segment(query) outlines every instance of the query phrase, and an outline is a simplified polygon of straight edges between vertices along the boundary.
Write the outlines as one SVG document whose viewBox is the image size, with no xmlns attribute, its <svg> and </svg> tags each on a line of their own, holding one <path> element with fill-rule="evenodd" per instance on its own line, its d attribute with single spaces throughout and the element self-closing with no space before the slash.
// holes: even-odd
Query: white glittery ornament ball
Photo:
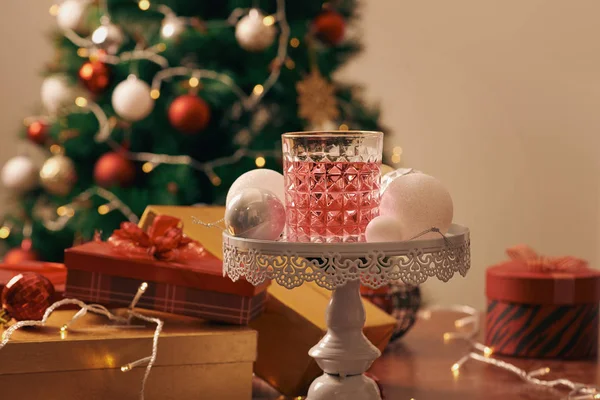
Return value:
<svg viewBox="0 0 600 400">
<path fill-rule="evenodd" d="M 131 122 L 135 122 L 143 119 L 151 113 L 154 107 L 154 101 L 150 94 L 150 88 L 147 83 L 139 79 L 134 75 L 130 75 L 127 79 L 119 83 L 115 88 L 112 95 L 112 105 L 116 113 L 122 118 Z"/>
<path fill-rule="evenodd" d="M 62 75 L 53 75 L 44 79 L 41 88 L 41 99 L 44 106 L 50 114 L 56 114 L 61 107 L 72 105 L 76 97 L 76 90 L 70 85 L 66 76 Z"/>
<path fill-rule="evenodd" d="M 378 216 L 369 222 L 365 232 L 366 242 L 397 242 L 403 240 L 402 229 L 402 225 L 401 221 L 394 217 L 386 216 Z"/>
<path fill-rule="evenodd" d="M 238 193 L 247 188 L 262 188 L 270 191 L 276 195 L 282 203 L 285 203 L 284 178 L 281 173 L 268 169 L 254 169 L 243 174 L 234 181 L 228 192 L 226 200 L 226 206 Z"/>
<path fill-rule="evenodd" d="M 240 19 L 236 26 L 235 35 L 239 45 L 244 49 L 251 52 L 257 52 L 262 51 L 269 47 L 273 44 L 277 32 L 276 28 L 273 24 L 274 20 L 270 24 L 265 23 L 265 17 L 258 9 L 251 9 L 247 15 Z"/>
<path fill-rule="evenodd" d="M 88 1 L 76 0 L 67 0 L 60 4 L 56 17 L 57 19 L 57 24 L 62 30 L 70 29 L 76 31 L 78 31 L 82 26 L 86 9 L 88 5 Z"/>
<path fill-rule="evenodd" d="M 450 194 L 441 182 L 434 177 L 421 173 L 409 173 L 393 180 L 382 195 L 380 207 L 380 215 L 397 218 L 402 223 L 402 240 L 408 240 L 433 227 L 438 228 L 443 234 L 447 233 L 453 219 L 453 203 Z M 439 233 L 430 232 L 418 237 L 423 239 L 440 238 Z"/>
<path fill-rule="evenodd" d="M 31 158 L 24 156 L 17 156 L 8 160 L 1 170 L 1 176 L 4 187 L 10 190 L 21 193 L 34 189 L 38 184 L 38 176 L 39 170 Z"/>
<path fill-rule="evenodd" d="M 124 41 L 124 34 L 120 27 L 110 22 L 105 22 L 93 32 L 91 38 L 93 43 L 102 49 L 106 50 L 110 54 L 117 54 Z"/>
<path fill-rule="evenodd" d="M 274 193 L 268 190 L 260 188 L 245 188 L 232 198 L 226 207 L 225 218 L 225 224 L 230 234 L 239 237 L 263 240 L 275 240 L 279 238 L 283 232 L 286 218 L 284 205 Z"/>
</svg>

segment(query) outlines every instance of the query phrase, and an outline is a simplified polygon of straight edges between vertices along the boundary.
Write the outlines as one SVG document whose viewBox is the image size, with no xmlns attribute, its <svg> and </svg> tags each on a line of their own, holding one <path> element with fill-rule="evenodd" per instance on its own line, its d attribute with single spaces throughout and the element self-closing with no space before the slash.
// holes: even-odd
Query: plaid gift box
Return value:
<svg viewBox="0 0 600 400">
<path fill-rule="evenodd" d="M 65 264 L 68 270 L 66 295 L 85 301 L 117 306 L 128 306 L 141 282 L 148 282 L 148 288 L 138 303 L 139 307 L 177 314 L 236 324 L 246 324 L 263 311 L 267 299 L 266 284 L 256 287 L 245 281 L 233 282 L 222 275 L 221 252 L 214 254 L 198 243 L 184 236 L 187 245 L 174 249 L 161 247 L 172 238 L 166 229 L 158 229 L 163 237 L 140 252 L 134 244 L 131 248 L 115 245 L 114 238 L 123 239 L 122 229 L 114 233 L 109 242 L 94 241 L 67 250 L 65 254 Z M 166 223 L 168 229 L 181 225 L 179 219 L 156 214 L 148 225 L 149 236 L 160 236 L 155 232 L 158 226 Z M 208 235 L 222 235 L 218 229 L 207 230 Z M 138 229 L 129 225 L 126 229 L 139 233 Z M 188 249 L 187 244 L 197 246 L 196 250 Z M 197 212 L 202 215 L 201 208 L 196 208 Z M 136 238 L 139 243 L 147 239 Z M 129 243 L 127 237 L 124 242 Z"/>
</svg>

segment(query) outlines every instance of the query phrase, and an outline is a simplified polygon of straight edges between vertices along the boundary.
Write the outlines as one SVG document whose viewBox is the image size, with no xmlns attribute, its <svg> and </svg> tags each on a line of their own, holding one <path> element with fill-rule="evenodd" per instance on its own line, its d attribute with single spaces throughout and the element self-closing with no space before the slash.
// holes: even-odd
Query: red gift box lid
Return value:
<svg viewBox="0 0 600 400">
<path fill-rule="evenodd" d="M 585 304 L 596 303 L 600 301 L 600 271 L 589 268 L 584 261 L 571 258 L 539 258 L 532 264 L 530 260 L 514 257 L 513 259 L 488 268 L 486 272 L 486 295 L 488 299 L 527 304 Z M 556 268 L 551 266 L 555 264 L 568 259 L 570 261 L 581 261 L 577 268 Z M 548 268 L 540 268 L 541 263 L 550 267 Z M 512 255 L 513 248 L 507 252 Z"/>
<path fill-rule="evenodd" d="M 244 279 L 234 282 L 227 277 L 223 277 L 221 260 L 207 252 L 199 260 L 188 260 L 184 262 L 170 261 L 162 261 L 146 257 L 131 256 L 117 250 L 107 242 L 93 241 L 65 250 L 65 265 L 68 270 L 72 269 L 99 273 L 151 282 L 159 282 L 210 291 L 234 294 L 249 297 L 260 293 L 268 287 L 268 283 L 255 287 Z"/>
</svg>

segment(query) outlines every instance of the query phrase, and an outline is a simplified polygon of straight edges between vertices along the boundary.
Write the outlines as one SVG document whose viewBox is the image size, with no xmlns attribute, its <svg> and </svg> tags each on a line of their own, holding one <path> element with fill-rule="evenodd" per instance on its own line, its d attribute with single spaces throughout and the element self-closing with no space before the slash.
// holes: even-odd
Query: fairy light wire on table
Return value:
<svg viewBox="0 0 600 400">
<path fill-rule="evenodd" d="M 334 291 L 327 312 L 328 334 L 308 352 L 326 373 L 314 381 L 308 393 L 308 400 L 337 399 L 371 400 L 382 398 L 374 381 L 363 375 L 380 353 L 361 332 L 365 322 L 365 314 L 359 291 L 360 284 L 376 289 L 391 282 L 399 281 L 417 286 L 433 276 L 447 283 L 457 272 L 464 277 L 470 267 L 470 241 L 468 228 L 453 224 L 447 235 L 434 239 L 379 243 L 307 243 L 248 239 L 232 236 L 225 231 L 223 235 L 223 274 L 236 281 L 242 277 L 255 286 L 270 278 L 290 290 L 307 282 L 314 282 L 321 287 Z"/>
</svg>

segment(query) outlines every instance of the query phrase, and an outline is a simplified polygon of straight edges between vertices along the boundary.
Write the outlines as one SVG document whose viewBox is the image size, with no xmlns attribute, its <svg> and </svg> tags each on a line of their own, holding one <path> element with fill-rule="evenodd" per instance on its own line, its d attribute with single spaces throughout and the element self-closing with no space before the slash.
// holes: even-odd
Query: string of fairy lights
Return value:
<svg viewBox="0 0 600 400">
<path fill-rule="evenodd" d="M 137 319 L 157 325 L 153 334 L 151 355 L 135 361 L 123 365 L 119 368 L 123 372 L 128 372 L 137 367 L 146 366 L 145 372 L 142 378 L 140 393 L 140 400 L 144 400 L 146 385 L 151 371 L 156 361 L 158 353 L 158 341 L 164 325 L 164 321 L 158 318 L 150 317 L 135 311 L 135 308 L 139 300 L 148 288 L 148 284 L 144 281 L 138 288 L 137 292 L 129 306 L 126 317 L 117 316 L 109 311 L 106 307 L 96 304 L 88 304 L 76 299 L 64 299 L 56 302 L 47 308 L 41 320 L 26 320 L 16 322 L 3 331 L 0 341 L 0 350 L 8 344 L 14 332 L 22 328 L 29 327 L 41 327 L 45 326 L 53 312 L 62 307 L 67 306 L 77 306 L 79 309 L 68 322 L 61 326 L 58 332 L 62 341 L 68 338 L 68 333 L 75 322 L 89 313 L 100 315 L 105 317 L 111 321 L 113 325 L 77 330 L 82 331 L 93 329 L 126 329 L 144 327 L 137 325 L 132 325 L 132 319 Z M 113 368 L 113 365 L 107 365 L 107 368 Z"/>
<path fill-rule="evenodd" d="M 462 357 L 449 368 L 456 380 L 468 361 L 475 361 L 490 365 L 511 373 L 525 382 L 539 387 L 569 390 L 565 400 L 600 400 L 600 387 L 593 385 L 576 382 L 563 378 L 549 380 L 539 379 L 551 372 L 550 368 L 544 367 L 529 371 L 524 370 L 511 363 L 493 357 L 494 349 L 475 340 L 480 331 L 481 316 L 479 311 L 472 307 L 464 305 L 454 305 L 450 306 L 434 306 L 420 312 L 419 317 L 425 320 L 430 319 L 435 312 L 444 311 L 454 312 L 466 315 L 454 321 L 455 331 L 442 333 L 445 344 L 454 341 L 463 341 L 470 344 L 469 352 Z"/>
</svg>

